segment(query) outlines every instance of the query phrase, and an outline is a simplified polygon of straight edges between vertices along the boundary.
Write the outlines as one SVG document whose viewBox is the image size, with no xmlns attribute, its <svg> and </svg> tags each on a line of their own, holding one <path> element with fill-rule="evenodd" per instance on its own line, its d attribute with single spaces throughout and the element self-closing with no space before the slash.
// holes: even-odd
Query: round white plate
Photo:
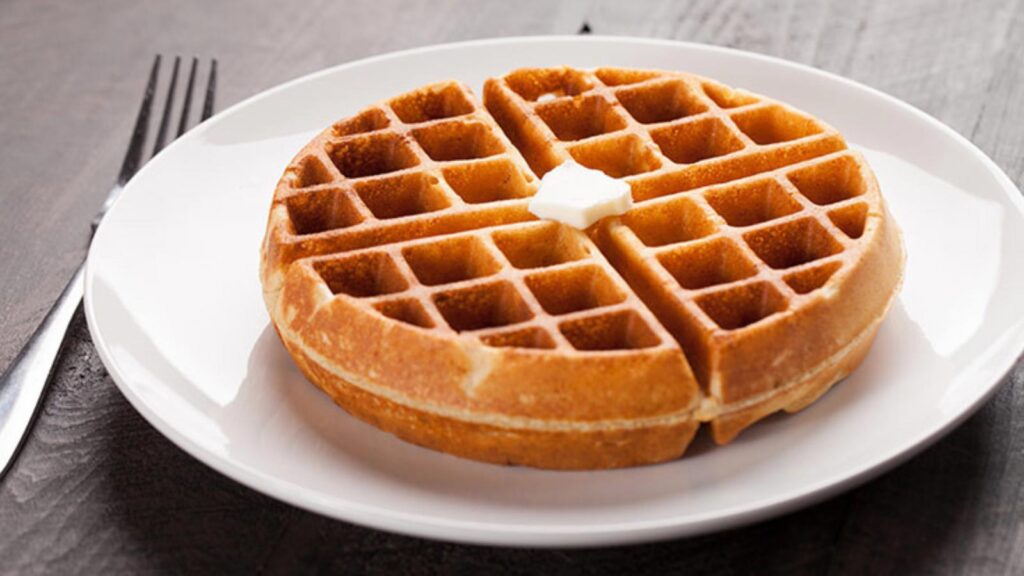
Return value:
<svg viewBox="0 0 1024 576">
<path fill-rule="evenodd" d="M 86 312 L 97 350 L 127 399 L 164 435 L 203 462 L 243 484 L 297 506 L 367 526 L 431 538 L 491 544 L 551 546 L 625 543 L 708 532 L 756 520 L 816 501 L 882 472 L 950 430 L 989 397 L 1024 347 L 1024 215 L 1020 193 L 997 166 L 964 138 L 913 107 L 857 83 L 798 64 L 723 48 L 654 40 L 570 37 L 491 40 L 424 48 L 341 65 L 272 89 L 223 112 L 174 143 L 137 174 L 101 226 L 92 245 L 86 277 Z M 866 152 L 904 235 L 909 256 L 904 287 L 865 363 L 848 379 L 805 412 L 761 422 L 727 447 L 713 447 L 702 437 L 680 461 L 644 468 L 586 473 L 550 472 L 475 463 L 408 445 L 350 417 L 300 376 L 269 325 L 257 276 L 259 247 L 275 182 L 294 153 L 323 127 L 371 103 L 433 81 L 455 78 L 478 90 L 485 78 L 517 67 L 563 64 L 581 67 L 604 65 L 687 70 L 784 100 L 831 123 Z"/>
</svg>

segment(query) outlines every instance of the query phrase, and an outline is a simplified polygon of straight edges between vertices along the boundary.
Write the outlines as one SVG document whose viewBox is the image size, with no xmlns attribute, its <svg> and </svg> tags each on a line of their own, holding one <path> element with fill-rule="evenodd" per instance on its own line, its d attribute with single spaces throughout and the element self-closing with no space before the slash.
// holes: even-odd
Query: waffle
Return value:
<svg viewBox="0 0 1024 576">
<path fill-rule="evenodd" d="M 727 443 L 746 427 L 773 412 L 801 410 L 856 367 L 867 351 L 898 288 L 904 263 L 901 241 L 866 161 L 825 123 L 773 100 L 689 74 L 644 70 L 547 68 L 519 70 L 485 82 L 483 106 L 466 87 L 453 81 L 434 84 L 380 103 L 326 129 L 298 153 L 277 185 L 262 251 L 261 274 L 267 307 L 281 339 L 303 374 L 352 414 L 411 442 L 476 460 L 559 469 L 596 469 L 646 464 L 678 458 L 704 422 L 717 443 Z M 607 217 L 585 231 L 532 217 L 526 207 L 543 174 L 570 158 L 630 183 L 636 206 L 622 217 Z"/>
</svg>

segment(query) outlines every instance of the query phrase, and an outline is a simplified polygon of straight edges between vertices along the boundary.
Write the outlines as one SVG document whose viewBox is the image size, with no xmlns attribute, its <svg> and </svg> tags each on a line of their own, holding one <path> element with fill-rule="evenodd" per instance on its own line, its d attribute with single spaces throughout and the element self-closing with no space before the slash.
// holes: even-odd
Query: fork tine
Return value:
<svg viewBox="0 0 1024 576">
<path fill-rule="evenodd" d="M 217 76 L 217 59 L 212 59 L 208 78 L 207 82 L 207 86 L 201 118 L 201 121 L 204 121 L 212 115 L 214 106 L 214 99 L 216 90 Z"/>
<path fill-rule="evenodd" d="M 195 81 L 198 59 L 193 56 L 186 89 L 184 102 L 179 121 L 176 137 L 180 137 L 185 131 L 187 127 Z"/>
<path fill-rule="evenodd" d="M 123 186 L 135 173 L 138 169 L 148 129 L 149 118 L 152 107 L 152 102 L 156 86 L 161 59 L 161 55 L 157 55 L 153 63 L 141 106 L 136 121 L 130 143 L 117 179 L 117 183 Z"/>
<path fill-rule="evenodd" d="M 153 146 L 152 156 L 155 156 L 164 146 L 166 139 L 169 122 L 174 99 L 180 64 L 180 56 L 176 56 L 174 61 L 171 78 L 165 99 L 163 112 L 157 135 Z"/>
</svg>

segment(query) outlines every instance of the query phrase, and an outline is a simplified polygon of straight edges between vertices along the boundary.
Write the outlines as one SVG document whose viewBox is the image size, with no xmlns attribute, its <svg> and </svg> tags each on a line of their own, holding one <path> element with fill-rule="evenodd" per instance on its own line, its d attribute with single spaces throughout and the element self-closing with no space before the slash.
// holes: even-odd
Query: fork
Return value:
<svg viewBox="0 0 1024 576">
<path fill-rule="evenodd" d="M 85 261 L 83 260 L 51 309 L 25 346 L 0 378 L 0 478 L 8 471 L 24 441 L 38 411 L 64 344 L 70 323 L 83 299 Z M 115 183 L 100 209 L 91 222 L 90 241 L 105 214 L 120 194 L 124 187 L 141 166 L 161 63 L 161 56 L 157 55 L 154 60 L 128 148 Z M 150 157 L 155 156 L 166 145 L 181 60 L 178 55 L 174 61 L 170 80 L 164 101 L 164 106 Z M 193 57 L 184 94 L 184 99 L 174 139 L 182 135 L 188 126 L 198 63 L 198 58 Z M 200 122 L 206 120 L 213 112 L 217 73 L 217 59 L 211 59 Z"/>
</svg>

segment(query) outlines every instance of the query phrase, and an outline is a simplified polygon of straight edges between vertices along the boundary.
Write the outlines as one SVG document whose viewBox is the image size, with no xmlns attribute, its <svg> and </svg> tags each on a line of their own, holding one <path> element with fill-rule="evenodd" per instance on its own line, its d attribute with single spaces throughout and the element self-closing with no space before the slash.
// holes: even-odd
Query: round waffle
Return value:
<svg viewBox="0 0 1024 576">
<path fill-rule="evenodd" d="M 261 273 L 268 311 L 286 348 L 305 375 L 355 416 L 417 444 L 483 461 L 565 469 L 622 467 L 674 459 L 683 453 L 703 421 L 717 443 L 726 443 L 755 421 L 779 410 L 799 411 L 856 367 L 866 353 L 900 283 L 903 261 L 901 241 L 869 167 L 832 127 L 781 103 L 689 74 L 643 70 L 547 68 L 518 70 L 485 83 L 483 106 L 467 88 L 455 82 L 437 83 L 383 102 L 326 129 L 299 152 L 277 185 L 263 247 Z M 570 158 L 630 183 L 636 207 L 621 217 L 606 218 L 584 231 L 533 217 L 525 208 L 542 174 Z"/>
</svg>

